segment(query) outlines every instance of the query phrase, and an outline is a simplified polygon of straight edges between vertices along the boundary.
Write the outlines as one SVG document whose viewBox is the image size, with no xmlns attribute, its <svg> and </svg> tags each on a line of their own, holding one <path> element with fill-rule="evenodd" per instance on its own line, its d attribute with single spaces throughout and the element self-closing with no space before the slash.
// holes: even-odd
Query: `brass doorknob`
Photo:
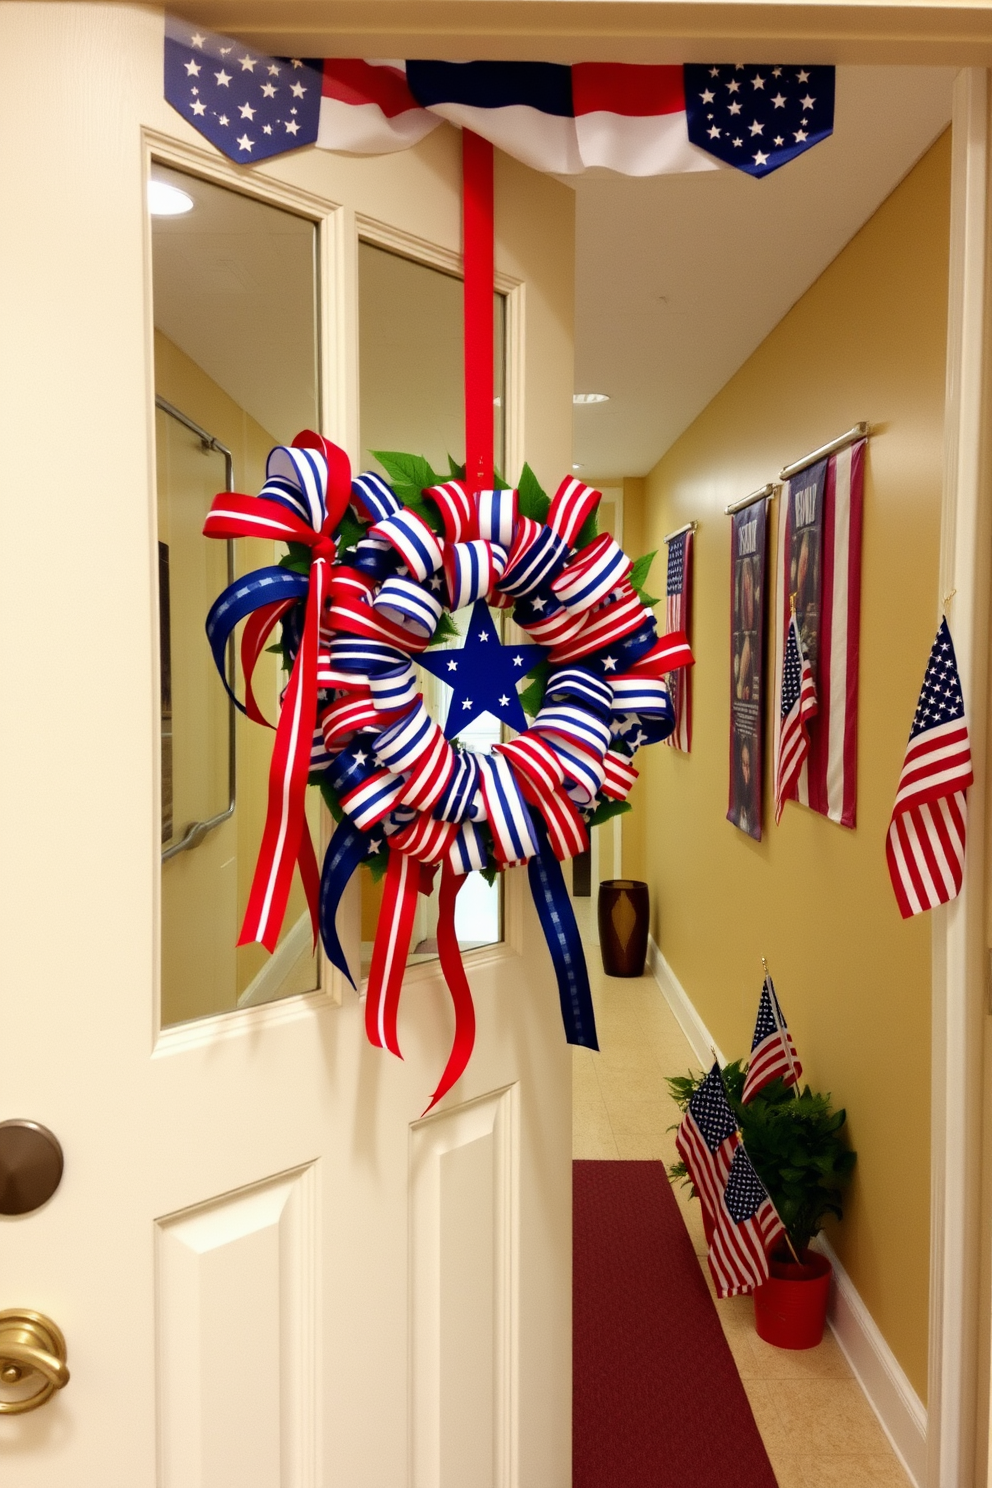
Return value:
<svg viewBox="0 0 992 1488">
<path fill-rule="evenodd" d="M 66 1362 L 66 1343 L 60 1329 L 44 1315 L 27 1309 L 0 1310 L 0 1384 L 11 1386 L 36 1376 L 41 1388 L 23 1398 L 8 1400 L 0 1399 L 0 1414 L 16 1414 L 36 1409 L 47 1402 L 55 1392 L 67 1384 L 70 1377 Z"/>
</svg>

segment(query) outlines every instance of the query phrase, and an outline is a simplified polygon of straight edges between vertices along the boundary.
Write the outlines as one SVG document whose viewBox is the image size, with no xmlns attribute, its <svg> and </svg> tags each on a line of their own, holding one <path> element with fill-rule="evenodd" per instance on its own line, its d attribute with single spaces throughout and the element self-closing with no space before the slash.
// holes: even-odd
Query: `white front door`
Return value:
<svg viewBox="0 0 992 1488">
<path fill-rule="evenodd" d="M 227 971 L 226 1012 L 162 1015 L 162 978 L 200 976 L 203 961 L 189 955 L 183 974 L 163 971 L 165 872 L 161 864 L 160 681 L 151 247 L 144 186 L 152 159 L 248 193 L 316 225 L 322 429 L 358 459 L 358 235 L 429 263 L 456 269 L 459 246 L 459 143 L 446 128 L 407 154 L 366 162 L 309 151 L 250 173 L 228 166 L 161 101 L 162 17 L 145 8 L 10 3 L 0 8 L 4 225 L 0 247 L 4 540 L 4 666 L 0 838 L 3 845 L 0 1117 L 42 1121 L 65 1149 L 64 1180 L 42 1209 L 0 1220 L 0 1306 L 37 1309 L 65 1332 L 71 1382 L 39 1410 L 0 1417 L 0 1479 L 15 1488 L 562 1488 L 570 1481 L 570 1067 L 550 964 L 520 870 L 507 875 L 503 941 L 468 958 L 480 1028 L 470 1071 L 434 1114 L 420 1120 L 451 1040 L 447 996 L 430 961 L 409 972 L 401 1017 L 402 1063 L 366 1045 L 359 998 L 324 970 L 317 990 L 236 1007 L 247 972 Z M 572 204 L 566 189 L 500 158 L 497 177 L 497 261 L 508 293 L 507 469 L 529 459 L 545 482 L 560 480 L 570 462 Z M 354 901 L 342 916 L 356 957 L 361 935 Z"/>
</svg>

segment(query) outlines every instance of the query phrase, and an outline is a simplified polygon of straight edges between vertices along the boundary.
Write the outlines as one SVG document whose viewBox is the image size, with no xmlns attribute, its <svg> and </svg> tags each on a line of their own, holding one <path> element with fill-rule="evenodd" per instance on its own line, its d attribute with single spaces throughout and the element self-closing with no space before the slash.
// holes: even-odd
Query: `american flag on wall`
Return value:
<svg viewBox="0 0 992 1488">
<path fill-rule="evenodd" d="M 786 488 L 780 511 L 779 542 L 781 617 L 776 653 L 776 696 L 781 700 L 784 681 L 784 660 L 790 625 L 790 598 L 796 595 L 796 614 L 803 650 L 810 662 L 819 710 L 809 722 L 809 749 L 804 765 L 786 796 L 851 829 L 856 823 L 858 685 L 860 629 L 861 543 L 865 442 L 863 438 L 794 476 Z M 782 726 L 780 714 L 775 741 L 775 779 L 779 778 Z"/>
<path fill-rule="evenodd" d="M 767 1085 L 780 1077 L 787 1086 L 797 1084 L 802 1074 L 802 1066 L 799 1060 L 770 976 L 766 976 L 762 987 L 756 1023 L 742 1096 L 742 1104 L 747 1104 Z"/>
<path fill-rule="evenodd" d="M 720 1298 L 750 1291 L 769 1276 L 767 1250 L 785 1230 L 743 1147 L 735 1118 L 727 1100 L 718 1064 L 714 1065 L 692 1096 L 676 1136 L 676 1146 L 714 1230 L 707 1259 Z"/>
<path fill-rule="evenodd" d="M 809 750 L 809 722 L 817 713 L 817 701 L 811 666 L 803 649 L 796 618 L 793 614 L 788 632 L 783 668 L 775 793 L 775 819 L 779 822 L 786 799 L 795 799 L 798 784 Z"/>
<path fill-rule="evenodd" d="M 887 837 L 886 852 L 891 880 L 902 917 L 907 918 L 955 898 L 962 885 L 966 838 L 967 807 L 966 792 L 974 778 L 963 696 L 955 653 L 946 619 L 942 619 L 930 656 L 907 747 Z"/>
<path fill-rule="evenodd" d="M 690 643 L 691 583 L 693 532 L 691 528 L 668 539 L 668 561 L 666 591 L 666 632 L 682 631 Z M 684 668 L 667 675 L 666 679 L 675 712 L 675 730 L 662 742 L 685 753 L 690 752 L 692 733 L 692 695 L 689 669 Z"/>
</svg>

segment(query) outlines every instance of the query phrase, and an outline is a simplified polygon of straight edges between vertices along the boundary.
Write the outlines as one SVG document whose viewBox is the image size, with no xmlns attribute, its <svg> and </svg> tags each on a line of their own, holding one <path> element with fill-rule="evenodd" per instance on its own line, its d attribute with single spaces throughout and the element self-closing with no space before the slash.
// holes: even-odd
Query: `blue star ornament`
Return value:
<svg viewBox="0 0 992 1488">
<path fill-rule="evenodd" d="M 444 731 L 446 739 L 454 738 L 472 722 L 486 712 L 518 732 L 526 730 L 527 721 L 517 693 L 517 683 L 544 659 L 548 648 L 532 644 L 504 645 L 498 637 L 489 608 L 483 599 L 474 604 L 464 644 L 460 650 L 433 650 L 416 656 L 416 663 L 453 689 Z"/>
<path fill-rule="evenodd" d="M 833 132 L 835 79 L 834 66 L 709 65 L 688 64 L 683 67 L 687 126 L 690 141 L 721 161 L 757 178 L 767 175 L 828 137 Z"/>
<path fill-rule="evenodd" d="M 317 136 L 322 88 L 322 63 L 318 60 L 273 57 L 175 17 L 166 17 L 165 56 L 165 98 L 180 114 L 229 158 L 242 164 L 269 158 L 314 142 Z"/>
</svg>

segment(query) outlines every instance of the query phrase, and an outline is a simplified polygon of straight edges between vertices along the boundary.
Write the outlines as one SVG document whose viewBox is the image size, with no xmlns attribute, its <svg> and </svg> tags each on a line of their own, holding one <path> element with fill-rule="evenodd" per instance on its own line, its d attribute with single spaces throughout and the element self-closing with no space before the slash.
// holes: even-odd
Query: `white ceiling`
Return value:
<svg viewBox="0 0 992 1488">
<path fill-rule="evenodd" d="M 611 402 L 574 409 L 574 459 L 587 477 L 645 474 L 866 221 L 950 121 L 953 69 L 838 67 L 834 136 L 776 173 L 758 181 L 732 169 L 634 180 L 603 173 L 572 179 L 577 195 L 576 391 L 607 392 Z"/>
</svg>

